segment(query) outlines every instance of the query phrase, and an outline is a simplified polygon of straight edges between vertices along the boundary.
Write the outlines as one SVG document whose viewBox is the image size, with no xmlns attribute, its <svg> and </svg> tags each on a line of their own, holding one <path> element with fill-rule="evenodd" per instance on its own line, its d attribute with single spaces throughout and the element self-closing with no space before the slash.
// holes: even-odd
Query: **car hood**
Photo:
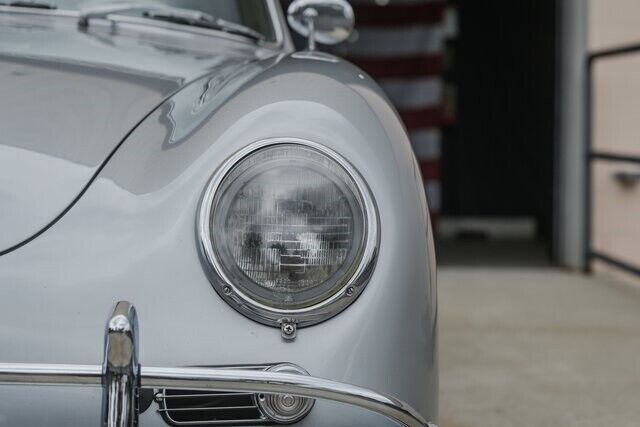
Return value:
<svg viewBox="0 0 640 427">
<path fill-rule="evenodd" d="M 256 48 L 246 43 L 207 36 L 182 35 L 177 31 L 159 32 L 95 30 L 79 31 L 74 18 L 20 14 L 0 13 L 0 255 L 20 246 L 44 230 L 66 211 L 83 192 L 108 158 L 138 123 L 170 96 L 199 77 L 209 74 L 229 75 L 232 71 L 256 59 Z M 207 43 L 198 42 L 198 37 L 207 39 Z"/>
</svg>

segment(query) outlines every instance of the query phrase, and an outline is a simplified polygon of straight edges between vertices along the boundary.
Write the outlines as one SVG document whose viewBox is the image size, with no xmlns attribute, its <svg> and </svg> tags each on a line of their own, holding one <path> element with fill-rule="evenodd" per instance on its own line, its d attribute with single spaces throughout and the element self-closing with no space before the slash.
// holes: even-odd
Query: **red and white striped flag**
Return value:
<svg viewBox="0 0 640 427">
<path fill-rule="evenodd" d="M 369 73 L 383 88 L 398 110 L 408 130 L 414 151 L 421 167 L 426 192 L 432 214 L 437 215 L 441 207 L 440 180 L 441 134 L 440 127 L 446 123 L 447 116 L 444 106 L 443 68 L 447 28 L 445 21 L 448 6 L 446 0 L 351 0 L 356 18 L 356 30 L 350 41 L 340 46 L 337 52 Z"/>
</svg>

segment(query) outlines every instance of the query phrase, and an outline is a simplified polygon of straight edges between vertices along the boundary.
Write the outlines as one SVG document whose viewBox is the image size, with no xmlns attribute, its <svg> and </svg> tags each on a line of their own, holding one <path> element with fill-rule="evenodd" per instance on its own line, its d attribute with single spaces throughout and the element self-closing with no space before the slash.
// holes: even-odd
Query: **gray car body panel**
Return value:
<svg viewBox="0 0 640 427">
<path fill-rule="evenodd" d="M 438 388 L 437 338 L 437 306 L 434 251 L 422 181 L 405 131 L 393 108 L 375 83 L 359 69 L 339 59 L 322 55 L 282 54 L 247 63 L 224 80 L 214 71 L 184 86 L 139 124 L 120 146 L 68 212 L 31 242 L 0 257 L 0 361 L 11 362 L 96 364 L 102 359 L 104 318 L 116 300 L 128 300 L 136 304 L 141 322 L 141 363 L 148 366 L 224 365 L 291 362 L 306 368 L 312 375 L 372 388 L 396 396 L 413 406 L 428 420 L 437 422 Z M 213 291 L 198 240 L 196 220 L 202 194 L 212 174 L 228 157 L 257 140 L 291 137 L 322 143 L 348 160 L 367 181 L 378 207 L 381 233 L 378 260 L 367 288 L 351 306 L 337 316 L 315 326 L 301 329 L 295 341 L 283 341 L 278 330 L 255 322 L 234 311 Z M 0 425 L 86 426 L 98 422 L 100 391 L 44 387 L 2 386 L 0 390 Z M 341 405 L 318 402 L 301 426 L 367 426 L 391 424 L 379 416 Z M 154 405 L 141 416 L 141 425 L 165 426 Z M 64 404 L 73 405 L 69 412 L 60 409 Z"/>
<path fill-rule="evenodd" d="M 98 28 L 88 32 L 79 30 L 73 17 L 30 16 L 0 13 L 0 115 L 2 127 L 0 134 L 0 254 L 31 237 L 57 217 L 83 189 L 109 155 L 134 127 L 169 96 L 202 75 L 215 73 L 220 80 L 234 73 L 236 69 L 256 59 L 256 50 L 246 44 L 222 40 L 206 45 L 196 37 L 181 37 L 179 32 L 168 37 L 147 31 L 110 35 L 107 29 Z"/>
</svg>

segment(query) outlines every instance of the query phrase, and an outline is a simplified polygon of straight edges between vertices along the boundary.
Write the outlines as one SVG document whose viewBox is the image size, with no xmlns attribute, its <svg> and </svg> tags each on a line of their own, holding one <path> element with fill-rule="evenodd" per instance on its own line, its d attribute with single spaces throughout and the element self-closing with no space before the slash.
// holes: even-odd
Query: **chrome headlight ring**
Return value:
<svg viewBox="0 0 640 427">
<path fill-rule="evenodd" d="M 223 164 L 213 175 L 208 183 L 201 202 L 198 221 L 198 231 L 201 249 L 207 264 L 211 284 L 216 291 L 230 306 L 251 319 L 267 325 L 282 328 L 284 338 L 294 338 L 296 327 L 310 326 L 326 320 L 340 313 L 359 296 L 367 284 L 373 271 L 377 257 L 380 237 L 377 208 L 370 191 L 364 180 L 351 164 L 338 154 L 322 145 L 311 141 L 295 138 L 273 138 L 252 143 L 229 158 Z M 232 169 L 245 159 L 262 149 L 285 145 L 302 147 L 314 150 L 336 163 L 355 184 L 363 212 L 363 241 L 358 258 L 349 272 L 348 277 L 344 277 L 339 288 L 323 299 L 305 307 L 292 309 L 275 307 L 263 301 L 259 301 L 244 290 L 242 286 L 231 278 L 214 246 L 212 235 L 212 222 L 214 200 Z"/>
</svg>

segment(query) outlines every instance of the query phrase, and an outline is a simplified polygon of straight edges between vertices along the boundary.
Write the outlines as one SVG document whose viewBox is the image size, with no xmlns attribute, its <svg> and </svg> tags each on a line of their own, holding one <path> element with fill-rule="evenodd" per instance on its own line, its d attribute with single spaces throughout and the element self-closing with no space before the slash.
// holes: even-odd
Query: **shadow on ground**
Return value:
<svg viewBox="0 0 640 427">
<path fill-rule="evenodd" d="M 439 266 L 464 266 L 501 267 L 520 267 L 524 266 L 535 267 L 550 266 L 550 259 L 547 246 L 542 242 L 511 240 L 457 239 L 459 240 L 438 240 L 436 247 L 436 254 Z"/>
</svg>

